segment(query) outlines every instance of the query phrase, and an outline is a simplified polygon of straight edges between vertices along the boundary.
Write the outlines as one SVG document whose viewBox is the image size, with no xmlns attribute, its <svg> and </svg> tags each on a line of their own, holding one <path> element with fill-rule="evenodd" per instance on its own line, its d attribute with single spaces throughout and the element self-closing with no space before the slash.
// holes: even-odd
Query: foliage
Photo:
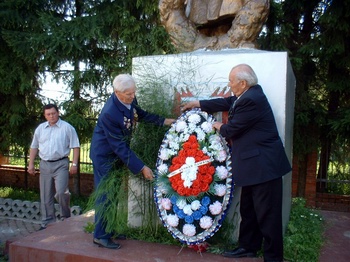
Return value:
<svg viewBox="0 0 350 262">
<path fill-rule="evenodd" d="M 29 34 L 35 34 L 41 30 L 37 22 L 38 18 L 36 12 L 28 12 L 29 9 L 37 10 L 37 3 L 29 2 L 26 3 L 18 1 L 2 1 L 0 5 L 1 12 L 0 15 L 0 76 L 1 81 L 0 88 L 0 152 L 6 153 L 11 145 L 12 148 L 23 147 L 28 147 L 31 135 L 30 130 L 36 123 L 36 117 L 41 106 L 37 93 L 39 87 L 38 66 L 36 59 L 39 59 L 32 51 L 29 45 L 23 45 L 22 40 L 26 38 Z M 19 52 L 26 52 L 27 56 L 23 57 L 19 56 Z M 16 40 L 10 38 L 16 34 Z"/>
<path fill-rule="evenodd" d="M 305 207 L 306 202 L 305 199 L 299 198 L 294 198 L 292 204 L 290 219 L 284 239 L 284 258 L 288 261 L 309 261 L 307 262 L 318 261 L 323 241 L 324 222 L 321 216 L 315 210 L 311 210 Z"/>
<path fill-rule="evenodd" d="M 284 1 L 272 1 L 270 12 L 265 29 L 258 40 L 262 49 L 274 51 L 287 51 L 296 77 L 294 132 L 293 145 L 294 155 L 298 156 L 299 164 L 298 176 L 299 186 L 305 185 L 306 170 L 308 165 L 308 153 L 316 151 L 320 151 L 320 161 L 318 178 L 326 179 L 329 162 L 332 155 L 345 145 L 349 137 L 349 96 L 350 84 L 348 80 L 349 72 L 349 49 L 345 47 L 350 44 L 350 5 L 348 1 L 334 0 L 318 0 L 304 1 L 286 0 Z"/>
<path fill-rule="evenodd" d="M 158 18 L 158 1 L 151 0 L 143 1 L 73 1 L 69 0 L 61 1 L 45 1 L 5 0 L 0 3 L 0 53 L 2 58 L 0 62 L 0 78 L 3 82 L 0 86 L 0 129 L 1 133 L 0 142 L 0 152 L 6 152 L 10 146 L 18 145 L 26 150 L 29 145 L 33 130 L 40 121 L 42 103 L 54 102 L 58 101 L 46 101 L 38 94 L 47 74 L 53 75 L 54 80 L 67 86 L 70 98 L 59 105 L 63 117 L 75 127 L 82 142 L 90 138 L 94 124 L 88 119 L 95 119 L 101 103 L 105 101 L 109 95 L 112 77 L 119 73 L 130 72 L 132 58 L 136 56 L 167 53 L 173 50 L 167 35 Z"/>
</svg>

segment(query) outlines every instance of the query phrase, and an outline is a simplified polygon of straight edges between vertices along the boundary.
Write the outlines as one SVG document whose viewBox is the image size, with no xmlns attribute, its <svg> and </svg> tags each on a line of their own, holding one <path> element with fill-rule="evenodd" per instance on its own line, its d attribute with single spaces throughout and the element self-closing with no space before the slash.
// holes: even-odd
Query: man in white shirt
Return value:
<svg viewBox="0 0 350 262">
<path fill-rule="evenodd" d="M 38 153 L 40 158 L 40 176 L 39 180 L 40 186 L 41 211 L 42 219 L 42 228 L 46 228 L 47 225 L 56 221 L 55 208 L 54 209 L 55 197 L 60 207 L 60 220 L 70 217 L 70 194 L 68 185 L 69 181 L 69 175 L 77 174 L 77 167 L 80 150 L 80 143 L 76 131 L 73 126 L 59 118 L 59 111 L 56 105 L 52 104 L 47 104 L 43 109 L 46 122 L 40 124 L 35 130 L 30 150 L 30 158 L 28 168 L 28 173 L 35 176 L 35 170 L 34 161 Z M 73 150 L 73 159 L 72 164 L 69 168 L 69 161 L 68 157 L 72 148 Z"/>
</svg>

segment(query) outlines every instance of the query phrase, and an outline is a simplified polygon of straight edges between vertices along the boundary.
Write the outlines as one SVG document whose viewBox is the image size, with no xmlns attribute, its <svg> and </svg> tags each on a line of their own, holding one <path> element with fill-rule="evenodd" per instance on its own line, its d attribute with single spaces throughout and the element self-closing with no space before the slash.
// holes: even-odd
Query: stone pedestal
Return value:
<svg viewBox="0 0 350 262">
<path fill-rule="evenodd" d="M 155 84 L 163 86 L 168 91 L 169 99 L 180 102 L 192 99 L 206 99 L 231 95 L 227 86 L 229 73 L 232 67 L 238 64 L 243 63 L 249 64 L 257 74 L 259 81 L 272 107 L 280 136 L 285 146 L 286 152 L 292 164 L 293 124 L 294 110 L 295 77 L 289 60 L 286 52 L 270 52 L 251 49 L 228 49 L 219 51 L 207 51 L 201 50 L 193 52 L 173 55 L 150 56 L 144 57 L 135 57 L 133 60 L 133 75 L 136 79 L 138 87 L 150 86 L 150 82 L 154 81 Z M 285 228 L 289 219 L 291 204 L 291 174 L 284 176 L 283 215 L 283 224 Z M 239 190 L 236 190 L 231 207 L 230 214 L 239 213 Z M 130 206 L 134 206 L 133 200 L 129 202 Z M 139 213 L 134 207 L 131 211 Z M 142 97 L 138 97 L 138 101 L 142 102 Z M 136 223 L 136 219 L 133 220 L 128 223 Z M 240 219 L 235 219 L 237 224 Z"/>
</svg>

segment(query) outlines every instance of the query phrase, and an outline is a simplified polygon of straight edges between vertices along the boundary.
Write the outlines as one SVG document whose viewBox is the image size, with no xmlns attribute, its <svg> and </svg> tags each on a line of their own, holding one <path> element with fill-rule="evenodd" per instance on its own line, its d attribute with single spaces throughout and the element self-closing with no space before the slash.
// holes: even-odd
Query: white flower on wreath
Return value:
<svg viewBox="0 0 350 262">
<path fill-rule="evenodd" d="M 227 178 L 228 176 L 228 171 L 226 167 L 224 166 L 217 166 L 216 169 L 216 173 L 220 180 L 223 180 Z"/>
<path fill-rule="evenodd" d="M 181 120 L 182 121 L 178 121 L 175 128 L 176 132 L 183 132 L 187 127 L 187 123 L 185 121 Z"/>
<path fill-rule="evenodd" d="M 184 169 L 181 174 L 181 178 L 184 182 L 184 187 L 186 187 L 188 188 L 192 186 L 193 182 L 193 181 L 197 179 L 197 176 L 198 166 L 195 165 L 195 158 L 191 157 L 187 157 L 185 163 L 185 164 L 180 167 Z"/>
<path fill-rule="evenodd" d="M 222 209 L 222 205 L 219 201 L 215 201 L 214 203 L 209 206 L 209 209 L 212 215 L 217 215 L 221 213 Z"/>
<path fill-rule="evenodd" d="M 163 160 L 168 160 L 170 156 L 169 151 L 170 153 L 170 150 L 166 148 L 162 148 L 159 153 L 158 157 L 162 160 L 165 161 Z"/>
<path fill-rule="evenodd" d="M 177 227 L 179 223 L 179 219 L 177 215 L 172 214 L 168 214 L 170 215 L 167 215 L 166 220 L 168 224 L 172 227 Z"/>
<path fill-rule="evenodd" d="M 213 219 L 211 217 L 207 216 L 203 216 L 200 220 L 199 223 L 201 228 L 206 229 L 210 228 L 211 227 L 213 223 Z"/>
<path fill-rule="evenodd" d="M 225 195 L 226 193 L 226 189 L 227 189 L 226 185 L 220 184 L 215 184 L 214 187 L 215 193 L 216 195 L 221 197 Z"/>
<path fill-rule="evenodd" d="M 227 156 L 227 154 L 225 150 L 220 150 L 219 152 L 218 150 L 214 157 L 217 161 L 222 162 L 224 162 L 226 160 Z"/>
<path fill-rule="evenodd" d="M 198 200 L 194 200 L 191 204 L 191 209 L 195 211 L 199 209 L 201 206 L 200 201 Z"/>
<path fill-rule="evenodd" d="M 206 135 L 204 131 L 200 128 L 196 128 L 195 131 L 197 133 L 197 137 L 198 141 L 202 141 L 204 140 Z"/>
<path fill-rule="evenodd" d="M 172 207 L 172 206 L 171 202 L 169 198 L 163 198 L 161 201 L 161 203 L 162 207 L 166 210 L 170 210 Z"/>
<path fill-rule="evenodd" d="M 215 134 L 212 135 L 208 138 L 209 142 L 210 143 L 212 148 L 217 150 L 221 150 L 223 148 L 221 144 L 221 140 L 219 136 Z"/>
<path fill-rule="evenodd" d="M 183 211 L 185 214 L 189 216 L 193 214 L 193 211 L 190 204 L 188 204 L 184 206 Z"/>
<path fill-rule="evenodd" d="M 188 121 L 193 124 L 197 124 L 201 121 L 201 117 L 197 114 L 192 114 L 188 117 Z"/>
<path fill-rule="evenodd" d="M 194 133 L 196 128 L 197 128 L 196 124 L 194 123 L 189 123 L 188 125 L 188 129 L 186 130 L 185 131 L 189 133 Z"/>
<path fill-rule="evenodd" d="M 205 121 L 207 122 L 203 122 L 201 125 L 202 130 L 206 133 L 209 133 L 213 131 L 213 128 L 212 123 Z"/>
<path fill-rule="evenodd" d="M 176 205 L 181 209 L 183 209 L 187 203 L 186 204 L 186 200 L 182 199 L 178 199 L 176 202 Z"/>
<path fill-rule="evenodd" d="M 161 164 L 157 167 L 158 172 L 162 174 L 167 173 L 168 171 L 168 165 L 163 163 Z"/>
<path fill-rule="evenodd" d="M 185 224 L 183 227 L 183 233 L 188 236 L 194 236 L 196 233 L 196 229 L 194 225 L 192 224 Z"/>
<path fill-rule="evenodd" d="M 188 133 L 181 133 L 179 137 L 179 142 L 186 142 L 189 138 L 190 134 Z"/>
</svg>

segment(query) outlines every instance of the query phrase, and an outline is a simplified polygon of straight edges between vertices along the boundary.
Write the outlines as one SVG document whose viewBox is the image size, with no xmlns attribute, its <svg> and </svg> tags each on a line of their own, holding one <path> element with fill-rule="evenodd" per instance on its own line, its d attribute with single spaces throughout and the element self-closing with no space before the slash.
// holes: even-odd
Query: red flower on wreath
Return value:
<svg viewBox="0 0 350 262">
<path fill-rule="evenodd" d="M 181 172 L 170 177 L 169 180 L 172 187 L 179 195 L 184 196 L 198 196 L 200 193 L 208 191 L 213 180 L 213 176 L 215 172 L 215 168 L 210 162 L 205 164 L 197 166 L 197 172 L 194 178 L 188 180 L 184 180 Z M 168 171 L 173 172 L 182 168 L 187 163 L 189 159 L 197 163 L 204 160 L 209 160 L 210 158 L 208 155 L 204 154 L 200 148 L 199 144 L 195 135 L 191 135 L 188 140 L 184 143 L 182 148 L 179 152 L 177 156 L 172 159 L 172 163 Z"/>
</svg>

